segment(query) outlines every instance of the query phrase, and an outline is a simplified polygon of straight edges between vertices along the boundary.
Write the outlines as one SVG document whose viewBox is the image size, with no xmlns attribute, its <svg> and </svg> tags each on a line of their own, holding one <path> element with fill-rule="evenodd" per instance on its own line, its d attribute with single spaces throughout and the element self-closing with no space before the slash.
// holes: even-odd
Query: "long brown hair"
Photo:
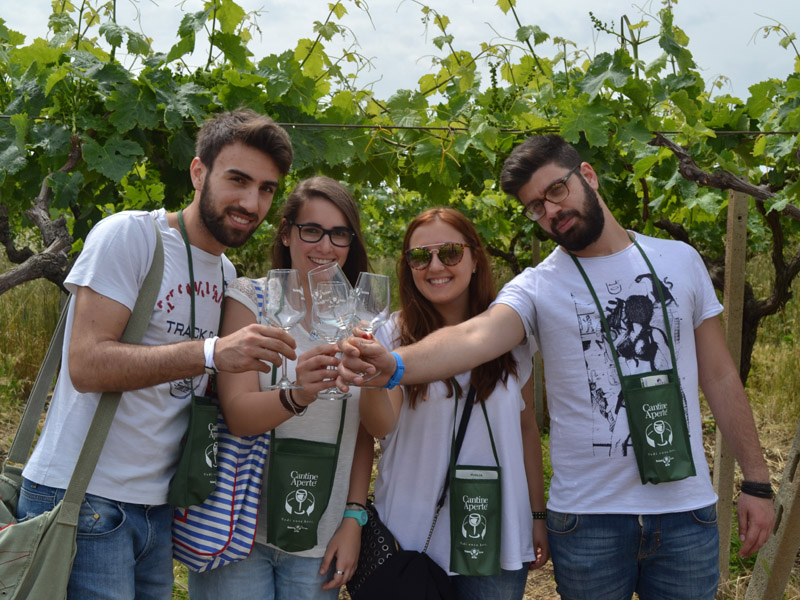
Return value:
<svg viewBox="0 0 800 600">
<path fill-rule="evenodd" d="M 342 269 L 352 285 L 355 285 L 360 272 L 369 270 L 369 263 L 362 233 L 359 212 L 352 195 L 342 184 L 326 176 L 316 176 L 300 181 L 289 195 L 284 203 L 280 224 L 272 245 L 272 269 L 291 268 L 291 258 L 290 249 L 282 243 L 283 237 L 287 235 L 292 222 L 296 221 L 299 211 L 304 204 L 314 198 L 321 198 L 329 201 L 339 209 L 344 216 L 348 226 L 355 234 Z"/>
<path fill-rule="evenodd" d="M 479 236 L 471 222 L 458 211 L 450 208 L 433 208 L 425 211 L 412 220 L 407 229 L 403 242 L 402 253 L 397 266 L 401 308 L 399 315 L 397 341 L 402 345 L 408 345 L 418 341 L 430 333 L 444 326 L 444 319 L 431 303 L 416 287 L 410 268 L 403 257 L 409 248 L 412 234 L 420 227 L 437 220 L 444 222 L 461 233 L 473 256 L 476 267 L 468 288 L 468 319 L 486 310 L 496 295 L 488 258 Z M 509 375 L 516 376 L 517 366 L 513 355 L 509 352 L 472 370 L 469 382 L 475 387 L 477 400 L 485 401 L 500 381 L 506 384 Z M 410 406 L 413 408 L 418 400 L 425 400 L 428 384 L 407 385 Z M 453 387 L 451 381 L 447 379 L 448 397 L 453 395 Z"/>
</svg>

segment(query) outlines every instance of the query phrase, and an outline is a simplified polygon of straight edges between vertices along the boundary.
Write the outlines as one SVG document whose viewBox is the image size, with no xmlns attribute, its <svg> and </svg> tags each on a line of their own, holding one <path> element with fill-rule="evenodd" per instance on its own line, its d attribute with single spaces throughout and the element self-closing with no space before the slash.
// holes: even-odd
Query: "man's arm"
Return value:
<svg viewBox="0 0 800 600">
<path fill-rule="evenodd" d="M 74 317 L 69 350 L 70 377 L 75 388 L 81 392 L 125 391 L 150 387 L 157 384 L 201 375 L 204 371 L 203 339 L 156 346 L 125 344 L 119 341 L 132 312 L 126 306 L 87 287 L 78 287 L 75 297 Z M 270 367 L 260 361 L 267 361 L 280 366 L 280 353 L 295 359 L 293 338 L 280 329 L 254 324 L 219 339 L 216 345 L 214 356 L 215 365 L 219 371 L 240 372 L 254 370 L 268 372 Z"/>
<path fill-rule="evenodd" d="M 418 342 L 395 350 L 401 357 L 405 368 L 401 383 L 406 384 L 423 383 L 440 380 L 470 370 L 476 366 L 492 360 L 517 346 L 525 338 L 525 330 L 521 318 L 511 307 L 497 303 L 479 315 L 457 325 L 439 329 Z M 340 387 L 363 382 L 362 374 L 380 373 L 369 385 L 385 385 L 396 370 L 396 361 L 389 351 L 373 340 L 351 337 L 339 343 L 343 353 L 339 369 L 339 379 Z"/>
<path fill-rule="evenodd" d="M 719 318 L 713 317 L 704 321 L 695 331 L 699 381 L 701 387 L 725 441 L 730 447 L 742 471 L 745 481 L 770 482 L 769 471 L 764 460 L 750 405 L 737 370 L 726 345 Z M 738 503 L 740 537 L 742 544 L 740 555 L 747 556 L 757 551 L 766 541 L 771 533 L 774 517 L 774 508 L 772 500 L 741 494 Z"/>
<path fill-rule="evenodd" d="M 520 414 L 520 423 L 522 438 L 524 464 L 531 508 L 533 512 L 546 512 L 544 488 L 544 478 L 543 461 L 540 432 L 537 425 L 534 398 L 533 380 L 531 376 L 522 389 L 522 396 L 525 402 L 525 408 Z M 535 558 L 530 564 L 529 569 L 534 570 L 544 566 L 549 558 L 550 554 L 545 523 L 544 519 L 534 519 L 532 532 Z"/>
</svg>

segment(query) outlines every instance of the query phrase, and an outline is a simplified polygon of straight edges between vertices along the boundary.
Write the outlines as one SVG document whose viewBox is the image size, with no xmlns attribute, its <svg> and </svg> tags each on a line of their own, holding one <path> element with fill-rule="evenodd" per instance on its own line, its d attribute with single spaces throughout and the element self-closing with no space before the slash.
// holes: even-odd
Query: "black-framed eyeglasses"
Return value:
<svg viewBox="0 0 800 600">
<path fill-rule="evenodd" d="M 334 246 L 342 247 L 346 247 L 350 246 L 356 234 L 350 228 L 344 227 L 335 227 L 331 229 L 326 229 L 315 223 L 306 223 L 302 224 L 289 221 L 289 224 L 298 228 L 300 240 L 309 243 L 315 243 L 320 241 L 324 235 L 328 235 L 331 242 Z"/>
<path fill-rule="evenodd" d="M 545 213 L 545 209 L 544 202 L 545 200 L 554 204 L 558 204 L 564 201 L 569 195 L 569 189 L 566 183 L 571 176 L 579 169 L 580 163 L 569 171 L 566 175 L 549 186 L 545 192 L 543 198 L 534 200 L 524 207 L 524 212 L 525 216 L 532 221 L 538 221 Z"/>
<path fill-rule="evenodd" d="M 418 270 L 428 267 L 432 260 L 434 253 L 438 256 L 440 262 L 447 266 L 454 266 L 460 263 L 463 258 L 464 252 L 464 248 L 469 248 L 469 245 L 457 242 L 447 242 L 445 243 L 419 247 L 408 249 L 405 254 L 406 261 L 411 268 Z"/>
</svg>

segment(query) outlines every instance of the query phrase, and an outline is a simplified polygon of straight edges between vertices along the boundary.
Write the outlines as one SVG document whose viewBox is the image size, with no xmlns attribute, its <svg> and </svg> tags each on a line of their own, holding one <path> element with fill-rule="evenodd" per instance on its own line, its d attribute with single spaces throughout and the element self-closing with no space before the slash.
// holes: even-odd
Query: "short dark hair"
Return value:
<svg viewBox="0 0 800 600">
<path fill-rule="evenodd" d="M 349 190 L 339 182 L 326 176 L 315 176 L 299 182 L 289 195 L 284 203 L 278 230 L 272 244 L 272 269 L 291 268 L 291 258 L 290 249 L 283 244 L 283 237 L 288 235 L 292 223 L 296 222 L 297 216 L 305 203 L 315 198 L 321 198 L 334 204 L 343 214 L 348 226 L 355 234 L 342 269 L 352 285 L 355 285 L 360 272 L 369 270 L 369 263 L 364 240 L 361 230 L 360 217 L 357 206 Z"/>
<path fill-rule="evenodd" d="M 289 135 L 269 117 L 248 109 L 239 109 L 234 111 L 217 114 L 207 119 L 199 130 L 196 141 L 196 155 L 211 172 L 216 158 L 223 148 L 232 143 L 239 142 L 259 150 L 270 156 L 283 176 L 287 175 L 293 159 L 293 151 Z"/>
<path fill-rule="evenodd" d="M 552 134 L 532 136 L 521 144 L 515 147 L 505 162 L 500 177 L 501 189 L 506 193 L 518 198 L 519 191 L 531 178 L 536 171 L 547 164 L 554 163 L 566 168 L 570 168 L 580 165 L 583 161 L 575 148 L 559 135 Z"/>
</svg>

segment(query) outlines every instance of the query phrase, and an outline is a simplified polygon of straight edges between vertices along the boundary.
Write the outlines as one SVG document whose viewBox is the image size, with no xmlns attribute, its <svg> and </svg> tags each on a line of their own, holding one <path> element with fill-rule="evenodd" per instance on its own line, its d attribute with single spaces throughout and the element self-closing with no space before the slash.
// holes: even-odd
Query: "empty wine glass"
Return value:
<svg viewBox="0 0 800 600">
<path fill-rule="evenodd" d="M 360 272 L 354 289 L 355 305 L 355 325 L 368 334 L 372 334 L 388 320 L 390 315 L 390 278 L 386 275 L 364 272 Z"/>
<path fill-rule="evenodd" d="M 263 306 L 263 314 L 267 323 L 287 331 L 305 317 L 306 309 L 304 294 L 298 271 L 294 269 L 274 269 L 269 271 L 266 280 L 266 291 Z M 286 358 L 282 356 L 281 367 L 281 378 L 276 384 L 270 385 L 265 389 L 299 389 L 303 387 L 290 381 L 286 374 Z"/>
<path fill-rule="evenodd" d="M 340 279 L 335 268 L 315 269 L 308 273 L 312 299 L 312 324 L 316 335 L 327 343 L 335 343 L 349 332 L 352 325 L 354 310 L 353 296 L 351 287 L 343 273 Z M 326 399 L 343 399 L 351 395 L 340 392 L 335 386 L 318 393 L 316 397 Z M 331 379 L 335 379 L 336 375 L 332 373 Z M 337 371 L 334 366 L 331 371 Z"/>
<path fill-rule="evenodd" d="M 385 275 L 365 272 L 361 272 L 354 288 L 355 309 L 354 326 L 358 327 L 366 333 L 371 335 L 385 323 L 390 318 L 390 278 Z M 380 370 L 371 376 L 363 379 L 363 384 L 380 375 Z M 371 387 L 362 384 L 360 387 Z"/>
</svg>

